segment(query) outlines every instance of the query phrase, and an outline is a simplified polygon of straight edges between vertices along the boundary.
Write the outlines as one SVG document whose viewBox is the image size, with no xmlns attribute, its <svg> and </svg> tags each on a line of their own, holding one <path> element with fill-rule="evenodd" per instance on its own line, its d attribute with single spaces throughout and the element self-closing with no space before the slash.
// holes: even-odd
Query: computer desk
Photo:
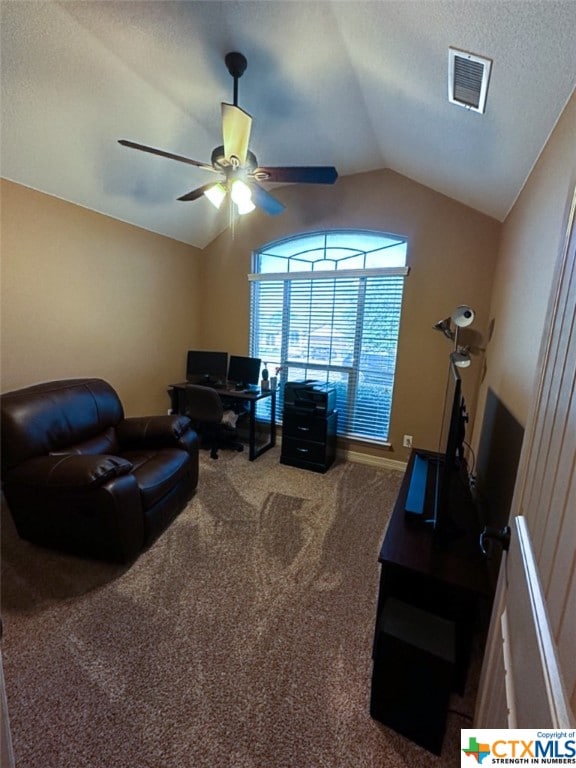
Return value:
<svg viewBox="0 0 576 768">
<path fill-rule="evenodd" d="M 253 461 L 276 444 L 276 390 L 237 391 L 233 389 L 221 388 L 214 388 L 225 406 L 234 402 L 240 402 L 248 405 L 249 427 L 248 441 L 249 451 L 249 460 Z M 267 398 L 271 398 L 270 409 L 269 436 L 267 442 L 260 445 L 256 445 L 256 402 Z M 180 414 L 185 414 L 185 402 L 184 395 L 188 382 L 183 382 L 175 384 L 171 384 L 168 389 L 172 405 L 172 410 Z"/>
</svg>

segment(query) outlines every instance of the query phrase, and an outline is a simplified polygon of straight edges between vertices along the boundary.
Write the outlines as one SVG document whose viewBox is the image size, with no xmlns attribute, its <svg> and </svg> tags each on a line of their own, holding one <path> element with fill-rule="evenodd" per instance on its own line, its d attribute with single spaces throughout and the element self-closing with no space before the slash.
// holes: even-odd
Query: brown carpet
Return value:
<svg viewBox="0 0 576 768">
<path fill-rule="evenodd" d="M 371 653 L 378 580 L 378 550 L 402 476 L 397 472 L 340 461 L 325 476 L 280 465 L 277 448 L 250 464 L 246 455 L 223 451 L 218 462 L 201 453 L 200 484 L 195 498 L 157 543 L 128 569 L 45 551 L 18 540 L 9 522 L 3 524 L 3 660 L 17 768 L 360 768 L 371 766 L 460 766 L 459 729 L 470 725 L 463 717 L 451 715 L 442 758 L 434 756 L 372 720 L 369 715 Z M 472 707 L 466 698 L 456 703 L 459 710 Z"/>
</svg>

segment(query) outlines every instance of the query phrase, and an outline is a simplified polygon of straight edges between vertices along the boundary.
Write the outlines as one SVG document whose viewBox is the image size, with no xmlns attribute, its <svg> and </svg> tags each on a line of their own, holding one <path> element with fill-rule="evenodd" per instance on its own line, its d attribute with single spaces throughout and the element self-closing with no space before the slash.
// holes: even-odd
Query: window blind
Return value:
<svg viewBox="0 0 576 768">
<path fill-rule="evenodd" d="M 408 267 L 314 274 L 251 275 L 251 354 L 266 361 L 272 376 L 277 366 L 282 368 L 281 381 L 309 379 L 334 385 L 337 397 L 338 419 L 338 433 L 343 436 L 378 442 L 388 440 L 404 280 Z M 280 414 L 282 410 L 282 390 L 280 390 Z"/>
</svg>

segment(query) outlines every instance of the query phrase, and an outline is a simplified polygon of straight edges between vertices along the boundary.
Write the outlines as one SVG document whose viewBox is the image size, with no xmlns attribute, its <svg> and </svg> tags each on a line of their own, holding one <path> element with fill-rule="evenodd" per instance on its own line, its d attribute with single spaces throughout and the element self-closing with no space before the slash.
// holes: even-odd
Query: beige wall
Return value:
<svg viewBox="0 0 576 768">
<path fill-rule="evenodd" d="M 3 180 L 1 190 L 1 390 L 5 391 L 45 380 L 93 375 L 107 379 L 118 390 L 128 415 L 165 412 L 169 406 L 165 385 L 184 376 L 185 349 L 200 342 L 200 322 L 198 290 L 200 252 L 196 249 Z"/>
<path fill-rule="evenodd" d="M 573 716 L 576 716 L 576 667 L 574 656 L 576 543 L 574 537 L 574 499 L 576 486 L 573 426 L 570 422 L 574 400 L 574 297 L 573 250 L 566 260 L 565 285 L 558 291 L 561 260 L 565 252 L 570 210 L 576 183 L 576 92 L 568 104 L 503 227 L 503 234 L 490 311 L 494 324 L 494 333 L 487 350 L 487 372 L 480 391 L 477 424 L 482 424 L 484 403 L 489 388 L 527 429 L 512 512 L 526 517 L 538 566 L 551 631 L 558 648 L 558 658 Z M 545 360 L 550 369 L 540 393 L 540 370 Z M 551 327 L 554 332 L 553 340 L 544 337 Z M 557 312 L 553 323 L 547 316 L 549 312 Z M 541 354 L 548 343 L 550 355 Z M 558 307 L 551 299 L 557 293 Z"/>
<path fill-rule="evenodd" d="M 118 388 L 129 413 L 162 412 L 167 405 L 166 383 L 182 377 L 185 349 L 194 346 L 221 349 L 240 354 L 248 352 L 249 281 L 251 249 L 288 234 L 330 228 L 365 228 L 407 236 L 410 273 L 406 281 L 391 429 L 391 458 L 405 461 L 408 452 L 402 448 L 402 434 L 411 434 L 419 448 L 437 448 L 451 343 L 431 327 L 463 302 L 477 309 L 475 344 L 484 346 L 501 225 L 496 221 L 391 171 L 379 171 L 339 179 L 335 187 L 293 186 L 275 191 L 288 207 L 280 217 L 268 217 L 260 213 L 242 219 L 202 252 L 5 181 L 2 186 L 3 301 L 2 390 L 52 378 L 82 375 L 101 375 Z M 462 371 L 465 394 L 473 412 L 482 365 L 479 354 L 471 367 Z M 354 444 L 351 448 L 379 455 L 384 451 Z"/>
<path fill-rule="evenodd" d="M 402 434 L 412 434 L 417 447 L 436 449 L 438 442 L 449 355 L 453 347 L 446 338 L 432 329 L 434 323 L 450 314 L 458 304 L 467 303 L 477 310 L 476 335 L 470 340 L 482 347 L 488 327 L 490 299 L 501 225 L 496 221 L 391 171 L 385 170 L 341 178 L 330 188 L 300 185 L 275 190 L 274 194 L 288 206 L 278 218 L 257 214 L 240 219 L 235 232 L 225 231 L 207 250 L 203 264 L 202 283 L 205 289 L 203 316 L 210 319 L 203 332 L 207 347 L 224 348 L 239 354 L 248 352 L 249 281 L 251 251 L 269 241 L 297 233 L 332 228 L 363 228 L 407 236 L 409 245 L 408 258 L 411 272 L 406 281 L 391 429 L 392 459 L 406 460 L 407 452 L 402 446 Z M 470 368 L 462 371 L 465 393 L 473 412 L 481 368 L 481 355 Z"/>
<path fill-rule="evenodd" d="M 494 330 L 486 351 L 486 373 L 480 390 L 476 424 L 481 425 L 486 394 L 489 386 L 520 423 L 524 425 L 534 393 L 539 353 L 553 277 L 566 232 L 567 211 L 571 201 L 576 175 L 576 93 L 567 106 L 503 227 L 501 246 L 499 253 L 490 309 L 490 317 Z M 481 437 L 477 431 L 475 442 Z"/>
</svg>

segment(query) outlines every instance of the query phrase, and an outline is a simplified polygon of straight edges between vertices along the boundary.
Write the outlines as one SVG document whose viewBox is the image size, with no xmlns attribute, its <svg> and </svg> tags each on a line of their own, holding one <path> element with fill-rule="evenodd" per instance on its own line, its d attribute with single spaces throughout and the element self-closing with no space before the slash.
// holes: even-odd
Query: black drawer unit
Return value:
<svg viewBox="0 0 576 768">
<path fill-rule="evenodd" d="M 328 415 L 314 411 L 308 413 L 298 409 L 285 408 L 283 414 L 281 463 L 318 472 L 326 472 L 335 459 L 336 449 L 337 410 Z"/>
<path fill-rule="evenodd" d="M 446 724 L 448 706 L 455 665 L 456 624 L 394 598 L 388 598 L 383 606 L 377 628 L 373 655 L 374 659 L 370 705 L 371 716 L 435 754 L 440 755 Z"/>
</svg>

